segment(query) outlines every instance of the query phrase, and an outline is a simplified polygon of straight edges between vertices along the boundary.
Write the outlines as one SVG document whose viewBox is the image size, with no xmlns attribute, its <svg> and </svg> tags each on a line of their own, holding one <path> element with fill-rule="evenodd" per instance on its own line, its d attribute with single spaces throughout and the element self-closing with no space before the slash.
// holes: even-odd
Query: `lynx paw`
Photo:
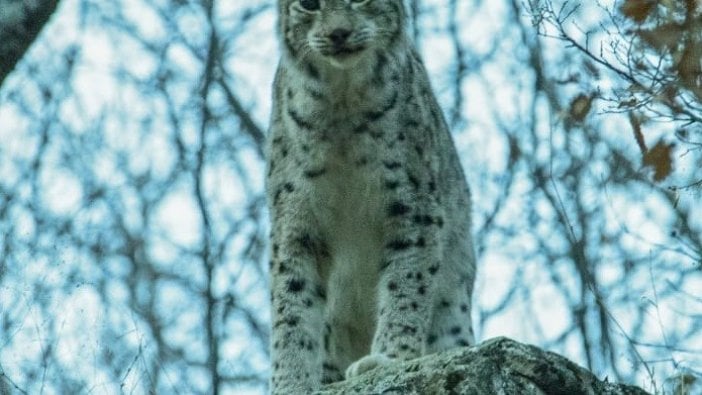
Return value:
<svg viewBox="0 0 702 395">
<path fill-rule="evenodd" d="M 392 359 L 383 354 L 371 354 L 363 357 L 350 365 L 347 369 L 345 375 L 347 379 L 355 377 L 377 367 L 387 365 L 391 363 Z"/>
</svg>

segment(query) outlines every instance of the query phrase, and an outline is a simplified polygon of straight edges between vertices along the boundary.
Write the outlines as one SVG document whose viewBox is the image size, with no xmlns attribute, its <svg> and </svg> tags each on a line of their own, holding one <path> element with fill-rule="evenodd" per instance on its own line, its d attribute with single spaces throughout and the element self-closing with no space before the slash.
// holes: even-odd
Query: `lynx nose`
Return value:
<svg viewBox="0 0 702 395">
<path fill-rule="evenodd" d="M 332 31 L 328 36 L 334 46 L 338 47 L 343 45 L 351 34 L 351 30 L 339 28 Z"/>
</svg>

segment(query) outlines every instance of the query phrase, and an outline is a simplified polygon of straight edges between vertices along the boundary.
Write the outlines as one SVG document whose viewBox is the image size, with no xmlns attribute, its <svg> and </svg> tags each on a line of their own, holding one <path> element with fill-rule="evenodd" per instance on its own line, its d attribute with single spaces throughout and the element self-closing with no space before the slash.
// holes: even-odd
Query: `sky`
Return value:
<svg viewBox="0 0 702 395">
<path fill-rule="evenodd" d="M 38 149 L 37 124 L 49 123 L 56 114 L 71 127 L 79 143 L 109 146 L 110 151 L 85 151 L 84 162 L 105 185 L 123 193 L 124 226 L 133 230 L 144 226 L 139 200 L 128 187 L 117 163 L 125 152 L 129 169 L 156 177 L 169 175 L 178 159 L 166 132 L 168 109 L 164 102 L 143 103 L 145 93 L 115 77 L 123 70 L 145 79 L 157 72 L 172 76 L 168 96 L 183 112 L 181 138 L 188 148 L 201 144 L 197 118 L 190 116 L 192 93 L 202 69 L 199 61 L 185 45 L 175 42 L 161 54 L 169 61 L 169 70 L 159 70 L 159 63 L 142 45 L 116 27 L 80 17 L 85 6 L 102 7 L 106 15 L 122 13 L 133 24 L 126 28 L 154 42 L 169 38 L 160 16 L 139 0 L 106 3 L 65 0 L 18 72 L 7 80 L 0 97 L 0 157 L 13 158 L 0 162 L 0 179 L 9 184 L 20 181 L 23 162 L 34 157 Z M 0 316 L 17 330 L 1 343 L 0 367 L 11 377 L 21 377 L 26 364 L 38 360 L 52 330 L 61 335 L 53 351 L 63 365 L 75 367 L 90 384 L 91 393 L 114 393 L 115 385 L 99 364 L 113 327 L 127 346 L 145 351 L 126 359 L 122 386 L 140 394 L 147 376 L 143 373 L 155 351 L 149 347 L 149 329 L 128 309 L 129 286 L 116 280 L 103 283 L 105 276 L 126 277 L 128 264 L 113 258 L 96 267 L 86 256 L 65 245 L 57 244 L 54 257 L 17 256 L 8 275 L 0 285 Z M 466 118 L 453 133 L 474 197 L 477 230 L 498 197 L 500 182 L 507 165 L 508 144 L 503 136 L 495 133 L 495 112 L 517 124 L 528 109 L 533 78 L 524 68 L 518 34 L 512 31 L 498 40 L 509 20 L 506 2 L 460 2 L 461 39 L 477 59 L 492 53 L 491 61 L 476 66 L 461 89 L 467 99 L 461 110 Z M 541 236 L 552 231 L 548 222 L 521 231 L 508 240 L 496 236 L 487 240 L 476 283 L 474 318 L 478 340 L 504 336 L 554 349 L 583 365 L 582 344 L 576 336 L 563 333 L 570 327 L 571 307 L 579 288 L 573 268 L 564 264 L 558 270 L 563 279 L 556 285 L 537 253 Z M 676 221 L 657 190 L 639 187 L 629 191 L 592 185 L 591 201 L 606 201 L 603 229 L 625 227 L 631 230 L 622 241 L 644 261 L 650 256 L 651 270 L 638 271 L 634 280 L 617 287 L 624 273 L 618 265 L 605 265 L 595 274 L 615 292 L 607 297 L 618 301 L 635 291 L 647 315 L 645 337 L 653 341 L 668 338 L 668 331 L 685 332 L 702 313 L 702 276 L 693 272 L 683 283 L 683 294 L 659 299 L 655 284 L 671 280 L 654 273 L 653 261 L 679 262 L 681 269 L 691 265 L 674 248 L 661 253 L 658 248 L 670 242 L 665 225 Z M 269 8 L 242 27 L 236 25 L 244 7 L 235 2 L 218 2 L 218 30 L 234 34 L 227 42 L 226 78 L 259 125 L 266 125 L 270 108 L 270 88 L 278 56 L 273 9 Z M 160 265 L 185 257 L 175 270 L 191 279 L 194 288 L 203 284 L 203 272 L 186 256 L 201 243 L 203 228 L 191 183 L 184 177 L 173 184 L 154 208 L 150 223 L 157 230 L 145 253 Z M 224 161 L 212 160 L 203 179 L 217 219 L 214 232 L 226 234 L 229 224 L 244 216 L 254 196 L 263 190 L 263 164 L 253 149 L 241 144 L 236 158 L 239 168 Z M 60 163 L 63 143 L 50 146 L 43 156 L 47 162 L 37 186 L 42 205 L 53 215 L 75 217 L 78 223 L 95 224 L 108 220 L 114 207 L 81 208 L 90 192 L 73 170 L 50 164 Z M 453 45 L 441 31 L 450 17 L 442 0 L 436 0 L 432 17 L 419 21 L 426 33 L 419 44 L 439 100 L 445 109 L 450 109 L 453 89 L 449 72 Z M 175 313 L 167 334 L 170 341 L 203 358 L 207 350 L 197 346 L 199 312 L 185 307 L 193 303 L 189 291 L 174 283 L 164 282 L 155 290 L 146 282 L 134 285 L 145 300 L 155 292 L 162 310 Z M 226 295 L 228 286 L 247 291 L 241 303 L 266 310 L 268 295 L 256 270 L 235 264 L 247 246 L 247 235 L 260 230 L 245 230 L 227 247 L 234 263 L 221 268 L 214 288 L 219 295 Z M 46 69 L 59 68 L 55 54 L 75 45 L 81 51 L 71 79 L 74 93 L 57 107 L 42 107 L 42 93 L 31 80 L 51 81 L 52 72 L 33 74 L 29 66 L 48 58 Z M 497 223 L 509 228 L 525 207 L 532 184 L 523 168 Z M 267 359 L 245 335 L 228 338 L 222 354 L 239 357 L 249 354 L 254 371 L 266 370 Z M 682 366 L 702 367 L 702 334 L 690 336 L 681 348 L 664 353 Z M 541 140 L 557 139 L 539 149 L 537 155 L 549 159 L 562 144 L 544 107 L 537 108 L 539 123 L 535 128 Z M 206 37 L 199 14 L 184 11 L 172 18 L 192 43 L 203 43 Z M 25 207 L 12 212 L 15 231 L 27 240 L 45 232 Z M 624 329 L 618 341 L 625 342 L 624 334 L 635 322 L 630 303 L 612 304 L 611 314 Z M 702 208 L 697 194 L 682 194 L 680 204 L 693 208 L 693 226 L 702 229 Z M 491 310 L 506 298 L 516 281 L 524 283 L 503 313 L 484 320 L 480 313 Z M 190 369 L 187 378 L 195 388 L 207 388 L 207 373 Z M 36 120 L 8 100 L 16 91 L 22 92 Z M 676 159 L 683 175 L 695 174 L 693 154 Z M 227 108 L 224 92 L 215 89 L 209 99 L 214 110 Z M 635 152 L 636 146 L 620 135 L 610 134 L 607 141 Z M 179 366 L 167 365 L 163 381 L 178 384 Z M 625 116 L 607 118 L 613 131 L 627 127 Z M 668 365 L 660 365 L 656 374 L 660 381 L 676 372 Z M 222 131 L 236 127 L 229 114 L 220 118 Z M 234 320 L 222 329 L 246 333 L 240 322 Z M 95 120 L 100 120 L 102 140 L 93 143 Z M 592 163 L 591 174 L 606 173 L 605 163 Z M 546 219 L 553 213 L 542 203 L 534 206 Z M 104 285 L 112 306 L 107 308 L 98 289 Z M 615 251 L 602 250 L 598 258 L 616 260 Z M 215 141 L 214 155 L 226 155 L 226 148 Z M 633 374 L 639 383 L 647 384 L 646 372 Z M 47 291 L 38 293 L 32 283 L 37 279 Z M 572 192 L 555 188 L 566 202 Z M 555 55 L 561 43 L 546 41 Z M 31 197 L 32 189 L 24 186 L 20 195 Z M 651 131 L 652 142 L 665 132 Z M 596 373 L 602 377 L 611 373 L 604 368 Z"/>
</svg>

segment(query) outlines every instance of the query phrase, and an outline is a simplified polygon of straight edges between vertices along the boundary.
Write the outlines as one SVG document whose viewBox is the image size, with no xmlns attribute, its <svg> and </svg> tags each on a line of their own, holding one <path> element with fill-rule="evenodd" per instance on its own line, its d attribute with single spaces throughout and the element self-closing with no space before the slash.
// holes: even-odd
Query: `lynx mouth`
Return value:
<svg viewBox="0 0 702 395">
<path fill-rule="evenodd" d="M 346 69 L 352 66 L 362 58 L 362 54 L 365 52 L 366 46 L 354 46 L 354 47 L 344 45 L 340 46 L 332 47 L 320 52 L 326 59 L 327 62 L 339 68 Z"/>
<path fill-rule="evenodd" d="M 334 48 L 330 51 L 329 50 L 328 56 L 339 58 L 343 58 L 357 54 L 363 51 L 366 47 L 361 46 L 353 48 L 346 46 L 343 46 Z"/>
</svg>

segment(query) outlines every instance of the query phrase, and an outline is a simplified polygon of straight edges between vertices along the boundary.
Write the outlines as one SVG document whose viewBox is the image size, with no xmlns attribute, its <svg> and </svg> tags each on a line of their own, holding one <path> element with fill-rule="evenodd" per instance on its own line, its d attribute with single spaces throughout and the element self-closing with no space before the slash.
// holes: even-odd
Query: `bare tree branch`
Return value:
<svg viewBox="0 0 702 395">
<path fill-rule="evenodd" d="M 59 4 L 61 0 L 45 0 L 28 2 L 26 1 L 0 0 L 0 87 L 5 79 L 35 40 Z"/>
</svg>

